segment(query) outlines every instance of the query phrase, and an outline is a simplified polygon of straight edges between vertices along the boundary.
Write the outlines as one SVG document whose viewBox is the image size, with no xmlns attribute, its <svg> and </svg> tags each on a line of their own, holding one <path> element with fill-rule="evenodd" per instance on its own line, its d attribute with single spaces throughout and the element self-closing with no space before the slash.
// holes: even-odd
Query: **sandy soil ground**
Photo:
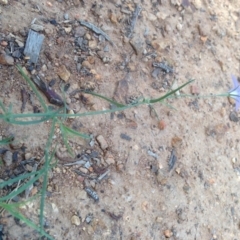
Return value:
<svg viewBox="0 0 240 240">
<path fill-rule="evenodd" d="M 75 170 L 85 172 L 86 176 L 97 171 L 91 168 L 87 169 L 80 165 L 64 166 L 62 160 L 49 174 L 49 180 L 45 211 L 46 231 L 55 239 L 177 239 L 181 240 L 204 239 L 235 240 L 240 238 L 240 208 L 239 201 L 240 159 L 239 118 L 233 104 L 225 97 L 197 98 L 195 94 L 205 95 L 227 93 L 232 87 L 231 74 L 239 77 L 240 2 L 235 0 L 222 1 L 218 0 L 184 0 L 134 1 L 114 0 L 108 1 L 62 0 L 54 1 L 0 0 L 0 49 L 11 56 L 10 43 L 14 41 L 15 47 L 24 47 L 31 22 L 36 18 L 35 23 L 42 27 L 41 32 L 45 37 L 37 66 L 31 69 L 27 67 L 27 61 L 24 57 L 14 58 L 14 64 L 0 65 L 0 98 L 6 106 L 12 103 L 14 112 L 21 112 L 22 100 L 20 90 L 24 88 L 30 93 L 30 89 L 16 69 L 17 62 L 29 70 L 30 75 L 39 74 L 47 83 L 56 78 L 56 84 L 52 87 L 60 94 L 60 86 L 65 82 L 59 78 L 59 71 L 65 68 L 71 73 L 69 79 L 70 87 L 66 94 L 68 104 L 75 113 L 108 109 L 109 104 L 95 97 L 83 96 L 81 92 L 71 96 L 72 91 L 80 88 L 93 90 L 98 93 L 125 103 L 140 98 L 156 98 L 168 92 L 172 86 L 179 86 L 191 79 L 196 80 L 182 90 L 180 94 L 192 94 L 192 98 L 181 98 L 168 100 L 165 104 L 154 104 L 154 111 L 147 105 L 136 107 L 122 112 L 67 120 L 65 124 L 82 132 L 93 135 L 96 140 L 101 135 L 104 140 L 95 141 L 94 146 L 90 146 L 88 141 L 75 138 L 69 140 L 76 154 L 97 152 L 96 160 L 103 169 L 110 169 L 106 179 L 99 182 L 77 174 Z M 24 143 L 26 147 L 24 158 L 32 156 L 41 159 L 49 130 L 49 122 L 34 126 L 21 127 L 0 122 L 0 135 L 4 137 L 13 133 L 18 144 Z M 1 216 L 3 239 L 38 239 L 38 235 L 32 230 L 11 218 L 5 211 Z M 39 203 L 36 199 L 21 210 L 27 216 L 37 222 Z M 111 42 L 82 25 L 78 20 L 90 22 L 101 29 L 110 37 Z M 53 141 L 59 143 L 58 148 L 59 154 L 65 156 L 66 149 L 60 137 L 58 128 Z M 85 190 L 86 184 L 98 194 L 100 201 L 94 201 Z M 133 31 L 128 31 L 137 8 L 141 9 Z M 9 168 L 2 163 L 1 180 L 7 180 L 6 170 Z M 153 64 L 163 62 L 172 72 L 157 68 Z M 32 112 L 32 106 L 28 100 L 24 112 Z M 168 166 L 174 154 L 176 161 L 173 167 Z M 34 186 L 36 192 L 40 186 Z"/>
</svg>

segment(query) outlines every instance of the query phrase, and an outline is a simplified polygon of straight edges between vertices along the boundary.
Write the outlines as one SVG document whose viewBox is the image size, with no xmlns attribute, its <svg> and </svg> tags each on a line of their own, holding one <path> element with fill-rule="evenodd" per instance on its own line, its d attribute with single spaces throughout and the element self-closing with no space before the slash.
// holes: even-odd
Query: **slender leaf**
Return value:
<svg viewBox="0 0 240 240">
<path fill-rule="evenodd" d="M 49 150 L 52 143 L 55 127 L 57 120 L 58 119 L 54 118 L 52 123 L 49 136 L 46 144 L 45 151 L 45 161 L 43 169 L 45 170 L 44 172 L 44 176 L 42 188 L 42 192 L 40 206 L 40 215 L 39 219 L 40 223 L 40 233 L 43 234 L 44 218 L 44 212 L 45 196 L 47 187 L 48 177 L 48 173 L 50 166 L 51 159 L 52 155 L 49 159 Z"/>
<path fill-rule="evenodd" d="M 66 126 L 67 125 L 62 125 L 62 127 L 65 133 L 75 135 L 85 139 L 90 139 L 90 136 L 89 135 L 78 132 L 73 129 Z"/>
<path fill-rule="evenodd" d="M 173 90 L 161 97 L 156 99 L 151 99 L 150 98 L 149 103 L 154 103 L 159 102 L 163 100 L 168 98 L 168 97 L 172 95 L 187 85 L 194 81 L 195 80 L 191 80 L 189 81 L 177 88 Z"/>
<path fill-rule="evenodd" d="M 10 179 L 6 181 L 1 182 L 0 185 L 0 189 L 6 187 L 4 186 L 12 185 L 14 183 L 20 181 L 18 180 L 28 179 L 26 178 L 33 176 L 31 175 L 36 175 L 36 172 L 30 172 L 32 173 L 23 174 L 16 177 L 12 179 Z"/>
<path fill-rule="evenodd" d="M 68 151 L 71 156 L 74 156 L 72 149 L 69 144 L 67 139 L 67 135 L 64 128 L 62 122 L 60 125 L 60 128 L 64 144 L 66 147 Z"/>
<path fill-rule="evenodd" d="M 41 233 L 41 235 L 45 236 L 46 237 L 51 240 L 53 240 L 52 236 L 51 236 L 44 231 L 40 231 L 42 230 L 35 224 L 30 220 L 28 219 L 23 215 L 22 215 L 16 207 L 10 204 L 5 203 L 1 202 L 0 203 L 0 207 L 4 208 L 6 210 L 10 213 L 16 218 L 19 219 L 25 223 L 30 227 L 36 230 Z"/>
<path fill-rule="evenodd" d="M 0 141 L 0 145 L 4 145 L 8 144 L 13 141 L 14 137 L 12 136 L 5 138 L 1 140 Z"/>
<path fill-rule="evenodd" d="M 91 95 L 96 96 L 105 100 L 111 103 L 112 104 L 113 104 L 118 107 L 122 107 L 126 106 L 122 104 L 115 101 L 111 99 L 101 95 L 94 92 L 85 91 L 83 92 Z"/>
<path fill-rule="evenodd" d="M 28 188 L 35 182 L 40 178 L 43 173 L 45 169 L 43 167 L 40 171 L 36 172 L 36 176 L 31 179 L 26 183 L 20 187 L 15 191 L 14 191 L 7 195 L 0 198 L 0 202 L 6 201 L 7 200 L 13 198 L 21 193 Z"/>
</svg>

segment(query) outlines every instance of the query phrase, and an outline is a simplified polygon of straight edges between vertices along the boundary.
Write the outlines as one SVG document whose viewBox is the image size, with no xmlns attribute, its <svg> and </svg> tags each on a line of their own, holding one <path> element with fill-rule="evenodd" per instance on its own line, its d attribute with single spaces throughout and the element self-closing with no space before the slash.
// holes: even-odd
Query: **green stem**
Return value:
<svg viewBox="0 0 240 240">
<path fill-rule="evenodd" d="M 58 119 L 54 118 L 51 127 L 50 132 L 47 143 L 46 142 L 45 153 L 45 160 L 44 167 L 43 167 L 45 170 L 43 177 L 44 177 L 42 189 L 41 201 L 40 206 L 40 218 L 39 216 L 40 224 L 40 229 L 42 235 L 44 231 L 44 229 L 43 231 L 44 223 L 44 210 L 45 196 L 47 187 L 48 177 L 48 172 L 50 164 L 51 158 L 49 158 L 49 150 L 52 143 L 55 127 L 57 120 Z"/>
</svg>

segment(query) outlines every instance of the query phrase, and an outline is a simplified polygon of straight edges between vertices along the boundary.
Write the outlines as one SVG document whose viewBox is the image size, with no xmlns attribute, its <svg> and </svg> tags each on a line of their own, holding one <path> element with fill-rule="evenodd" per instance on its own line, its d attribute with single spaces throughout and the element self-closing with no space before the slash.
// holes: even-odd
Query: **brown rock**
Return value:
<svg viewBox="0 0 240 240">
<path fill-rule="evenodd" d="M 57 44 L 62 45 L 64 44 L 65 40 L 65 38 L 64 37 L 60 37 L 56 39 Z"/>
<path fill-rule="evenodd" d="M 164 234 L 166 238 L 170 238 L 173 234 L 171 230 L 168 229 L 164 231 Z"/>
<path fill-rule="evenodd" d="M 82 66 L 88 68 L 89 69 L 93 68 L 92 67 L 89 61 L 86 60 L 82 62 Z"/>
<path fill-rule="evenodd" d="M 2 46 L 6 47 L 8 44 L 9 43 L 5 41 L 1 41 L 1 46 Z"/>
<path fill-rule="evenodd" d="M 118 20 L 117 22 L 117 16 L 115 14 L 111 13 L 109 19 L 110 17 L 110 21 L 115 24 L 117 24 Z"/>
<path fill-rule="evenodd" d="M 1 53 L 0 56 L 0 64 L 5 65 L 13 65 L 14 64 L 14 60 L 13 57 L 10 56 L 4 53 Z"/>
<path fill-rule="evenodd" d="M 161 47 L 160 43 L 159 45 L 159 40 L 155 40 L 151 42 L 152 47 L 156 50 L 159 50 Z"/>
<path fill-rule="evenodd" d="M 193 84 L 190 88 L 191 94 L 196 95 L 198 95 L 200 92 L 198 86 L 194 85 Z"/>
<path fill-rule="evenodd" d="M 90 49 L 95 49 L 97 46 L 97 42 L 94 40 L 90 40 L 92 41 L 89 41 L 88 45 Z"/>
<path fill-rule="evenodd" d="M 164 130 L 166 128 L 166 124 L 164 120 L 160 120 L 158 123 L 158 127 L 160 130 Z"/>
<path fill-rule="evenodd" d="M 136 69 L 136 65 L 133 63 L 129 63 L 128 66 L 130 72 L 134 72 L 138 69 Z"/>
<path fill-rule="evenodd" d="M 93 96 L 89 94 L 85 93 L 81 93 L 80 95 L 80 99 L 84 105 L 91 106 L 94 104 Z"/>
<path fill-rule="evenodd" d="M 174 147 L 175 148 L 180 146 L 182 142 L 182 139 L 180 137 L 176 136 L 172 138 L 171 143 L 172 143 L 172 147 Z"/>
<path fill-rule="evenodd" d="M 85 39 L 87 40 L 91 40 L 92 38 L 90 34 L 88 33 L 85 34 Z"/>
<path fill-rule="evenodd" d="M 90 64 L 94 64 L 95 62 L 95 58 L 93 56 L 89 56 L 87 59 Z"/>
<path fill-rule="evenodd" d="M 236 101 L 234 98 L 228 97 L 228 100 L 231 105 L 235 105 L 235 101 Z"/>
<path fill-rule="evenodd" d="M 38 188 L 37 187 L 33 187 L 30 193 L 30 196 L 33 196 L 37 194 L 38 192 Z"/>
<path fill-rule="evenodd" d="M 67 34 L 71 32 L 72 30 L 72 26 L 66 26 L 68 27 L 64 27 L 64 29 Z"/>
<path fill-rule="evenodd" d="M 107 153 L 105 157 L 105 162 L 109 165 L 111 165 L 115 164 L 115 160 L 113 155 L 111 153 Z"/>
<path fill-rule="evenodd" d="M 57 73 L 60 78 L 65 81 L 68 81 L 70 77 L 71 74 L 70 73 L 63 64 L 62 66 L 60 66 Z"/>
<path fill-rule="evenodd" d="M 106 150 L 108 148 L 108 144 L 104 137 L 101 135 L 99 135 L 99 137 L 98 135 L 96 139 L 100 146 L 102 150 Z"/>
<path fill-rule="evenodd" d="M 134 121 L 130 119 L 126 119 L 126 127 L 129 128 L 133 129 L 137 129 L 138 125 L 137 122 Z"/>
</svg>

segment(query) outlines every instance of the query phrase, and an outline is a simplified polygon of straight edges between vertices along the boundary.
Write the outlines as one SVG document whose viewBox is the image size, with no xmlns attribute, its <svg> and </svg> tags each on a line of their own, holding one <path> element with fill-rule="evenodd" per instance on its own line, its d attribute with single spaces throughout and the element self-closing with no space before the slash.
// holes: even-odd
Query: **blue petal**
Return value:
<svg viewBox="0 0 240 240">
<path fill-rule="evenodd" d="M 232 80 L 234 85 L 234 88 L 237 88 L 239 85 L 239 83 L 237 79 L 234 75 L 231 75 Z"/>
</svg>

